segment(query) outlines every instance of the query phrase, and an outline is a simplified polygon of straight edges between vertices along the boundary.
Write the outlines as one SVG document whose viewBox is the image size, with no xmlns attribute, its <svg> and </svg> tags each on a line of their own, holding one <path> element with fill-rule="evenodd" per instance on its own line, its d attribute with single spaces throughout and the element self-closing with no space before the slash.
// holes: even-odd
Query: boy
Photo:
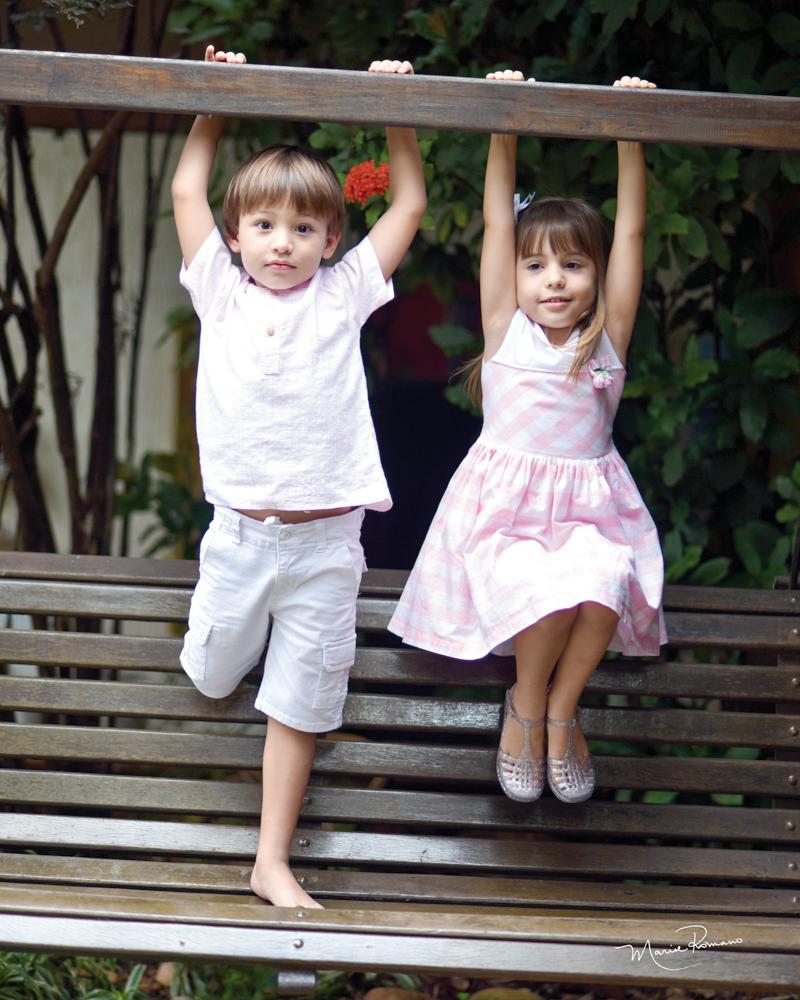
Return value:
<svg viewBox="0 0 800 1000">
<path fill-rule="evenodd" d="M 339 727 L 355 645 L 355 600 L 364 564 L 359 535 L 365 507 L 384 511 L 391 506 L 368 406 L 359 335 L 366 317 L 394 296 L 390 279 L 414 237 L 426 205 L 422 167 L 414 130 L 388 128 L 391 204 L 363 241 L 332 268 L 319 266 L 337 250 L 344 218 L 342 187 L 329 165 L 314 153 L 290 147 L 269 147 L 239 168 L 228 189 L 223 208 L 225 241 L 216 228 L 206 192 L 224 122 L 215 116 L 200 115 L 189 133 L 172 184 L 174 215 L 184 262 L 180 274 L 202 323 L 197 384 L 197 426 L 204 491 L 216 512 L 200 548 L 200 578 L 193 596 L 181 664 L 200 691 L 212 697 L 226 697 L 259 660 L 269 631 L 270 641 L 256 707 L 268 716 L 259 843 L 251 881 L 253 892 L 279 906 L 319 906 L 299 885 L 288 867 L 289 850 L 313 760 L 316 734 Z M 243 64 L 244 56 L 207 47 L 206 61 Z M 412 73 L 411 64 L 388 61 L 372 63 L 371 72 Z M 232 264 L 228 248 L 241 255 L 241 269 Z"/>
</svg>

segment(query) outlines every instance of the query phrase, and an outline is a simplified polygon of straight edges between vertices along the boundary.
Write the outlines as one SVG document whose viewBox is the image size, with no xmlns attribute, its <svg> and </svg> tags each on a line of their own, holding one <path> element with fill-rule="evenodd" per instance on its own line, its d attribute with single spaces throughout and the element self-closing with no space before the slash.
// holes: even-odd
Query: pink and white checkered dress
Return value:
<svg viewBox="0 0 800 1000">
<path fill-rule="evenodd" d="M 489 652 L 512 653 L 511 637 L 550 613 L 588 601 L 602 603 L 620 616 L 610 649 L 630 655 L 657 654 L 666 637 L 662 610 L 663 564 L 656 528 L 626 465 L 612 442 L 612 427 L 626 375 L 604 331 L 593 358 L 575 382 L 567 380 L 577 332 L 562 349 L 551 345 L 542 329 L 517 310 L 498 353 L 483 365 L 482 377 L 484 421 L 482 432 L 453 476 L 438 509 L 389 627 L 410 644 L 458 658 L 475 659 Z"/>
</svg>

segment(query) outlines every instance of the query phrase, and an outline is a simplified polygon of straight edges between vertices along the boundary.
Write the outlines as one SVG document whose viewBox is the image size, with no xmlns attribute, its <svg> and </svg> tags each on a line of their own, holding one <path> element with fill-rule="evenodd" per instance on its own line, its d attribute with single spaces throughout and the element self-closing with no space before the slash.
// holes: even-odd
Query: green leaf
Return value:
<svg viewBox="0 0 800 1000">
<path fill-rule="evenodd" d="M 665 578 L 668 583 L 673 583 L 681 579 L 698 565 L 702 554 L 702 548 L 698 545 L 691 545 L 686 547 L 680 559 L 672 564 L 667 566 Z"/>
<path fill-rule="evenodd" d="M 795 354 L 786 348 L 781 347 L 766 350 L 756 358 L 753 368 L 756 375 L 766 379 L 784 379 L 800 371 L 800 362 Z"/>
<path fill-rule="evenodd" d="M 566 0 L 541 0 L 538 4 L 538 12 L 545 20 L 550 21 L 554 20 L 562 11 L 566 4 Z"/>
<path fill-rule="evenodd" d="M 642 802 L 650 804 L 668 804 L 674 802 L 678 797 L 679 792 L 664 790 L 647 790 L 642 797 Z"/>
<path fill-rule="evenodd" d="M 762 394 L 750 393 L 741 403 L 739 413 L 741 429 L 747 439 L 754 442 L 759 442 L 764 434 L 768 418 L 768 408 L 766 400 Z"/>
<path fill-rule="evenodd" d="M 739 346 L 746 348 L 756 347 L 771 339 L 782 335 L 794 324 L 800 314 L 800 296 L 794 293 L 769 289 L 761 289 L 738 296 L 733 313 L 743 321 L 736 335 L 736 341 Z"/>
<path fill-rule="evenodd" d="M 668 9 L 670 5 L 670 0 L 647 0 L 644 13 L 645 21 L 651 26 L 661 19 Z"/>
<path fill-rule="evenodd" d="M 783 175 L 791 182 L 795 184 L 800 184 L 800 153 L 785 152 L 780 154 L 780 168 Z"/>
<path fill-rule="evenodd" d="M 751 520 L 742 527 L 735 530 L 734 535 L 734 547 L 742 562 L 749 573 L 756 578 L 760 577 L 762 569 L 770 563 L 769 553 L 773 553 L 776 546 L 780 539 L 777 529 L 772 525 L 762 521 Z"/>
<path fill-rule="evenodd" d="M 730 180 L 735 180 L 739 175 L 739 162 L 740 150 L 728 150 L 717 164 L 714 175 L 716 179 L 721 181 Z"/>
<path fill-rule="evenodd" d="M 707 381 L 718 369 L 718 363 L 713 359 L 701 358 L 700 353 L 699 339 L 693 335 L 687 340 L 682 361 L 683 378 L 684 384 L 688 387 L 694 387 Z"/>
<path fill-rule="evenodd" d="M 721 583 L 729 573 L 731 561 L 729 557 L 716 557 L 700 563 L 688 578 L 688 583 L 697 586 L 715 586 Z"/>
<path fill-rule="evenodd" d="M 684 471 L 684 447 L 679 443 L 670 447 L 664 454 L 662 465 L 662 477 L 664 484 L 670 487 L 674 486 L 679 482 L 683 475 Z"/>
<path fill-rule="evenodd" d="M 760 27 L 763 22 L 761 16 L 754 10 L 752 5 L 738 0 L 723 0 L 713 4 L 711 10 L 714 17 L 724 26 L 744 32 Z"/>
<path fill-rule="evenodd" d="M 739 81 L 746 81 L 753 78 L 761 54 L 762 44 L 760 39 L 750 37 L 737 43 L 733 48 L 728 58 L 726 66 L 726 75 L 730 90 L 735 92 L 744 89 Z"/>
<path fill-rule="evenodd" d="M 731 263 L 731 254 L 728 244 L 717 226 L 709 219 L 702 219 L 701 223 L 704 229 L 708 243 L 710 254 L 715 263 L 724 271 L 729 271 Z"/>
<path fill-rule="evenodd" d="M 733 746 L 726 749 L 723 755 L 726 759 L 747 760 L 754 760 L 759 759 L 761 750 L 757 747 Z"/>
<path fill-rule="evenodd" d="M 744 799 L 743 795 L 738 793 L 723 793 L 715 792 L 710 795 L 711 801 L 718 805 L 729 806 L 739 806 L 743 805 Z"/>
<path fill-rule="evenodd" d="M 656 220 L 656 227 L 662 232 L 668 234 L 686 236 L 689 232 L 689 220 L 684 216 L 678 213 L 665 213 Z"/>
<path fill-rule="evenodd" d="M 800 18 L 788 12 L 777 12 L 770 20 L 768 24 L 768 31 L 775 42 L 786 50 L 800 42 Z"/>
<path fill-rule="evenodd" d="M 447 356 L 458 356 L 470 351 L 474 351 L 476 347 L 476 337 L 472 331 L 462 326 L 455 324 L 443 324 L 429 328 L 429 334 L 431 338 Z"/>
<path fill-rule="evenodd" d="M 701 259 L 707 257 L 709 252 L 709 246 L 705 231 L 698 221 L 694 217 L 690 217 L 688 234 L 684 241 L 684 245 L 690 256 Z"/>
<path fill-rule="evenodd" d="M 764 74 L 762 81 L 764 91 L 769 94 L 787 92 L 800 81 L 800 60 L 782 60 L 769 66 Z"/>
</svg>

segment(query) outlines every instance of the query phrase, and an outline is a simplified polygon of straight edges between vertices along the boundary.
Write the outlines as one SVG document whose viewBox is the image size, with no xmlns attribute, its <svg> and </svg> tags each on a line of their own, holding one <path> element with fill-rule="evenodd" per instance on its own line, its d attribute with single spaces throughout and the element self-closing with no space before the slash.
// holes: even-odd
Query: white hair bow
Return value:
<svg viewBox="0 0 800 1000">
<path fill-rule="evenodd" d="M 513 209 L 514 213 L 515 223 L 517 222 L 521 213 L 530 206 L 535 196 L 535 192 L 531 192 L 523 200 L 518 193 L 514 193 Z"/>
</svg>

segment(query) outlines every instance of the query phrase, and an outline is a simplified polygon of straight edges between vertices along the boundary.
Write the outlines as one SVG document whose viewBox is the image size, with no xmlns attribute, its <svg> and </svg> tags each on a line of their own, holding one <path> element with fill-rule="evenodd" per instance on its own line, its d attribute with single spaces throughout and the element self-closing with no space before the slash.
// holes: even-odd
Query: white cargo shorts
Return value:
<svg viewBox="0 0 800 1000">
<path fill-rule="evenodd" d="M 262 680 L 254 707 L 292 728 L 307 732 L 324 732 L 340 727 L 350 669 L 354 661 L 356 598 L 364 565 L 360 534 L 364 513 L 362 508 L 337 516 L 296 524 L 261 522 L 219 506 L 200 546 L 200 577 L 191 601 L 188 629 L 180 659 L 183 668 L 200 692 L 212 698 L 226 698 L 259 661 L 269 636 Z"/>
</svg>

